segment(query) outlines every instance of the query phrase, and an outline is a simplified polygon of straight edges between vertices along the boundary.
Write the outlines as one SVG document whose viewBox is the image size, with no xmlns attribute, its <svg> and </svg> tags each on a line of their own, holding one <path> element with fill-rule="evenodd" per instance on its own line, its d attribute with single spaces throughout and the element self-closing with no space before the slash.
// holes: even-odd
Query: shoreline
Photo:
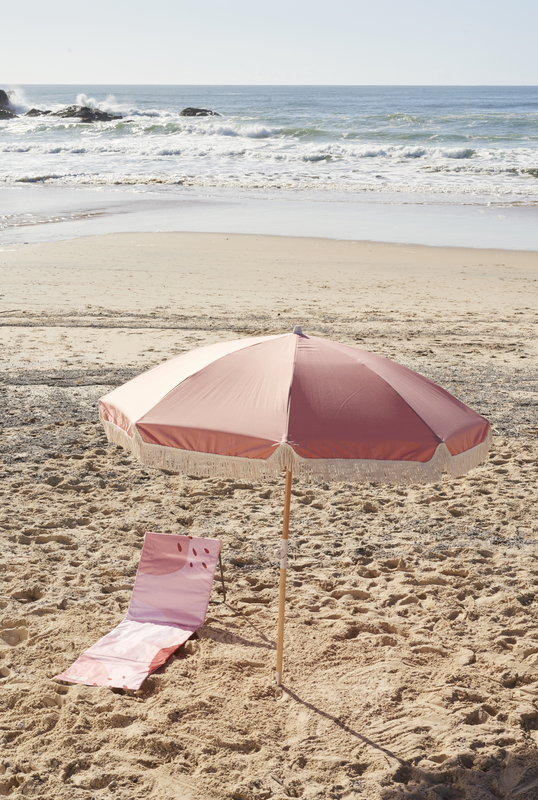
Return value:
<svg viewBox="0 0 538 800">
<path fill-rule="evenodd" d="M 416 195 L 322 192 L 179 187 L 108 187 L 4 186 L 0 187 L 0 205 L 10 210 L 0 221 L 0 248 L 21 244 L 61 240 L 112 233 L 163 232 L 200 232 L 326 238 L 345 241 L 369 241 L 387 243 L 449 247 L 491 248 L 505 250 L 538 251 L 538 205 L 507 204 L 505 200 L 472 202 L 463 196 L 449 199 Z"/>
</svg>

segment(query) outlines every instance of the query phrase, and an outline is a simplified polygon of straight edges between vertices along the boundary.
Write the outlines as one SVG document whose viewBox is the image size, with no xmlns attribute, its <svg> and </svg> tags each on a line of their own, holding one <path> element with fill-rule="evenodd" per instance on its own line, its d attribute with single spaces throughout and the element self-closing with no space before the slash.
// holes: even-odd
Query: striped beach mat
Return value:
<svg viewBox="0 0 538 800">
<path fill-rule="evenodd" d="M 145 538 L 131 599 L 125 619 L 113 630 L 80 655 L 78 659 L 54 679 L 94 686 L 108 686 L 127 689 L 138 689 L 147 676 L 163 664 L 176 649 L 187 641 L 205 620 L 214 575 L 221 547 L 221 540 L 148 532 Z"/>
</svg>

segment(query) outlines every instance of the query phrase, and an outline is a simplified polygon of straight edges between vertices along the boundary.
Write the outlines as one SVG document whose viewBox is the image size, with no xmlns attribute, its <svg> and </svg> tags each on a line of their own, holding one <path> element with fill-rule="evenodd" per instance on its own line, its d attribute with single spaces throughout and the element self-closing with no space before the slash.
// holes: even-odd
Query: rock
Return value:
<svg viewBox="0 0 538 800">
<path fill-rule="evenodd" d="M 63 118 L 71 118 L 78 119 L 84 122 L 107 121 L 122 119 L 122 115 L 115 115 L 95 108 L 73 105 L 56 112 L 34 108 L 30 109 L 25 115 L 30 117 L 47 116 L 53 116 Z M 0 119 L 10 117 L 2 117 L 3 110 L 1 104 L 2 96 L 0 92 Z M 7 109 L 8 113 L 13 116 L 17 116 L 9 109 Z"/>
<path fill-rule="evenodd" d="M 451 515 L 455 517 L 462 517 L 464 514 L 463 510 L 459 508 L 453 507 L 451 507 L 447 509 Z"/>
<path fill-rule="evenodd" d="M 184 109 L 180 112 L 180 116 L 192 117 L 203 116 L 222 116 L 217 112 L 200 108 L 193 108 L 189 107 Z"/>
<path fill-rule="evenodd" d="M 5 90 L 0 89 L 0 120 L 5 120 L 15 118 L 18 116 L 13 110 L 10 106 L 9 95 Z"/>
<path fill-rule="evenodd" d="M 459 666 L 467 666 L 476 663 L 476 656 L 474 652 L 469 649 L 465 648 L 458 652 L 456 657 L 456 661 Z"/>
<path fill-rule="evenodd" d="M 440 655 L 446 657 L 449 653 L 441 647 L 430 645 L 420 645 L 411 649 L 414 654 L 429 654 Z"/>
<path fill-rule="evenodd" d="M 74 118 L 79 119 L 84 122 L 107 121 L 122 119 L 122 115 L 113 115 L 98 109 L 74 105 L 76 106 L 70 106 L 60 110 L 60 111 L 51 113 L 52 116 L 63 118 Z"/>
</svg>

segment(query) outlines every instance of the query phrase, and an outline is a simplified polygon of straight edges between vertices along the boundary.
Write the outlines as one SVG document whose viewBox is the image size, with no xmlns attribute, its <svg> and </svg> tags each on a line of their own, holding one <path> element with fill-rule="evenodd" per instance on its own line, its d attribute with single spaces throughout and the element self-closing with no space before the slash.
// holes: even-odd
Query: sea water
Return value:
<svg viewBox="0 0 538 800">
<path fill-rule="evenodd" d="M 534 87 L 134 86 L 44 86 L 6 86 L 19 118 L 0 122 L 0 232 L 29 227 L 102 218 L 119 210 L 134 212 L 143 208 L 159 215 L 164 229 L 197 229 L 198 211 L 213 224 L 208 229 L 219 230 L 217 204 L 227 217 L 235 206 L 244 209 L 225 229 L 240 229 L 260 201 L 269 215 L 278 207 L 282 221 L 273 230 L 269 221 L 253 223 L 257 232 L 280 232 L 291 202 L 301 235 L 309 235 L 306 210 L 333 223 L 312 227 L 310 234 L 379 239 L 378 222 L 386 227 L 384 241 L 420 241 L 420 237 L 404 234 L 417 215 L 404 206 L 429 206 L 426 215 L 443 206 L 440 218 L 454 219 L 463 208 L 472 209 L 478 230 L 488 220 L 510 219 L 519 220 L 518 232 L 507 246 L 538 248 L 538 232 L 531 235 L 529 223 L 535 223 L 538 204 L 538 89 Z M 25 117 L 30 108 L 57 110 L 71 104 L 91 106 L 122 116 L 118 121 L 87 123 L 49 116 Z M 180 111 L 189 105 L 214 110 L 219 116 L 181 117 Z M 64 191 L 15 194 L 7 189 L 31 186 Z M 366 237 L 360 223 L 366 216 L 374 234 Z M 150 210 L 149 195 L 159 198 Z M 457 239 L 438 243 L 470 244 Z"/>
</svg>

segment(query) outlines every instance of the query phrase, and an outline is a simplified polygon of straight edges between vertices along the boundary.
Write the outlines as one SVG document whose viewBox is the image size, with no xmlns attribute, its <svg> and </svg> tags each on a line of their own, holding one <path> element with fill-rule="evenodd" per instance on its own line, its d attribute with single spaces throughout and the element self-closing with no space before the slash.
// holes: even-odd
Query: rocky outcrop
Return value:
<svg viewBox="0 0 538 800">
<path fill-rule="evenodd" d="M 219 113 L 214 111 L 200 108 L 193 108 L 189 107 L 184 109 L 180 112 L 180 116 L 192 117 L 205 116 L 221 116 Z"/>
<path fill-rule="evenodd" d="M 70 106 L 57 112 L 52 113 L 51 116 L 66 118 L 75 118 L 84 122 L 107 121 L 122 119 L 122 115 L 113 115 L 99 109 L 74 105 L 76 106 Z"/>
<path fill-rule="evenodd" d="M 8 93 L 5 92 L 5 90 L 0 89 L 0 120 L 4 120 L 13 118 L 17 117 L 17 115 L 10 106 Z"/>
<path fill-rule="evenodd" d="M 122 115 L 114 115 L 96 108 L 92 108 L 83 106 L 73 105 L 56 112 L 34 108 L 30 109 L 25 115 L 30 117 L 49 116 L 72 119 L 77 119 L 83 122 L 108 121 L 122 119 Z M 4 90 L 0 89 L 0 120 L 15 118 L 17 115 L 10 106 L 10 98 L 9 93 Z M 213 112 L 206 112 L 210 114 Z"/>
<path fill-rule="evenodd" d="M 33 108 L 26 112 L 25 116 L 35 117 L 40 116 L 51 116 L 70 119 L 77 119 L 83 122 L 108 121 L 122 119 L 122 115 L 113 115 L 98 109 L 81 106 L 70 106 L 55 112 Z"/>
</svg>

